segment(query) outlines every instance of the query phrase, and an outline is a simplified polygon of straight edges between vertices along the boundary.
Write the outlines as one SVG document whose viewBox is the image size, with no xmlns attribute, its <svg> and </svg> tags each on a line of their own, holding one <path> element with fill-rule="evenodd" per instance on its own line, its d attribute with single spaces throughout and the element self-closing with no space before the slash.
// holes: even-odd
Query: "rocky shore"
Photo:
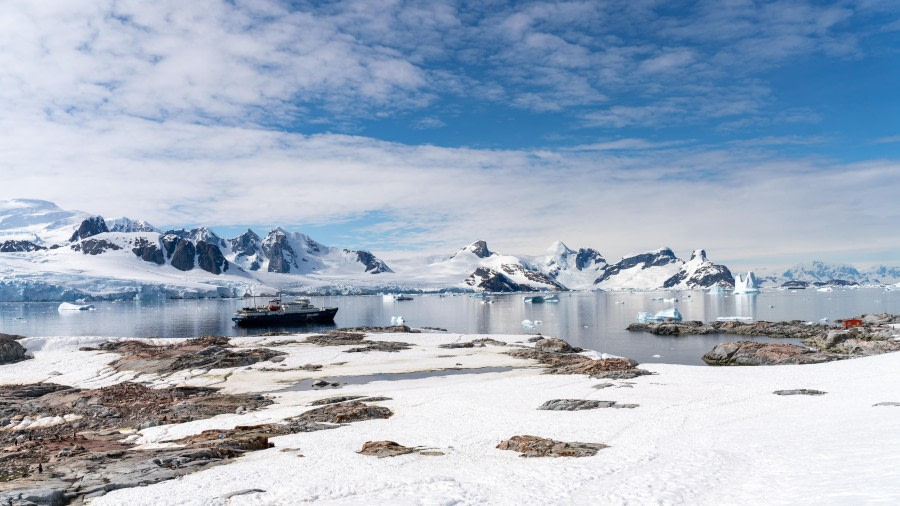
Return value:
<svg viewBox="0 0 900 506">
<path fill-rule="evenodd" d="M 704 323 L 699 321 L 647 323 L 633 323 L 626 328 L 630 331 L 640 331 L 667 336 L 700 335 L 721 334 L 801 340 L 806 347 L 782 343 L 766 343 L 743 341 L 720 343 L 702 357 L 709 365 L 771 365 L 819 363 L 900 351 L 900 329 L 900 315 L 881 313 L 856 316 L 851 320 L 859 320 L 860 325 L 850 328 L 827 324 L 806 322 L 798 320 L 787 322 L 770 322 L 762 321 L 746 323 L 733 321 Z"/>
</svg>

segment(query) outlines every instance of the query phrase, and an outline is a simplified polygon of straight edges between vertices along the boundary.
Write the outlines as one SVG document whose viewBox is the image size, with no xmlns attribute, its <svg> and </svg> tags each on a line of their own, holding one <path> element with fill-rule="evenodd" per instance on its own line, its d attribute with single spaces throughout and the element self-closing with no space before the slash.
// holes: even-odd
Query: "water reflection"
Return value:
<svg viewBox="0 0 900 506">
<path fill-rule="evenodd" d="M 714 321 L 721 316 L 748 316 L 758 320 L 780 321 L 796 319 L 814 321 L 827 317 L 832 320 L 862 313 L 881 312 L 900 313 L 900 291 L 886 292 L 879 289 L 837 290 L 831 293 L 805 292 L 766 292 L 759 294 L 713 296 L 702 292 L 654 292 L 562 293 L 558 303 L 531 304 L 523 302 L 521 294 L 496 295 L 491 304 L 463 295 L 420 295 L 409 301 L 396 301 L 379 296 L 347 296 L 311 297 L 313 304 L 339 307 L 334 326 L 313 325 L 286 329 L 282 327 L 245 329 L 234 326 L 231 317 L 235 310 L 247 304 L 242 300 L 181 300 L 134 302 L 98 302 L 94 311 L 57 312 L 58 303 L 0 303 L 0 332 L 32 336 L 70 335 L 191 337 L 206 335 L 245 336 L 277 331 L 317 332 L 337 327 L 390 325 L 391 316 L 402 316 L 410 327 L 441 327 L 455 333 L 521 334 L 523 340 L 535 333 L 560 337 L 578 346 L 603 352 L 630 357 L 642 362 L 702 363 L 699 357 L 717 343 L 733 336 L 658 337 L 624 330 L 640 311 L 656 312 L 676 305 L 686 320 Z M 531 329 L 524 329 L 521 322 L 526 319 L 543 322 Z"/>
</svg>

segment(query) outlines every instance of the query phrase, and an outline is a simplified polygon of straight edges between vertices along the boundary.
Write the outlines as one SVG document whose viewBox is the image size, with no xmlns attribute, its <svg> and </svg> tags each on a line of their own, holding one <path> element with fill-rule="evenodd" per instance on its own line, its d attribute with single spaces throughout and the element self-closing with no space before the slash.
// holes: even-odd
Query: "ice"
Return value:
<svg viewBox="0 0 900 506">
<path fill-rule="evenodd" d="M 390 322 L 391 320 L 391 325 L 403 325 L 405 324 L 405 320 L 403 316 L 392 316 Z"/>
<path fill-rule="evenodd" d="M 654 313 L 644 312 L 638 312 L 636 320 L 639 323 L 647 323 L 667 321 L 682 321 L 682 316 L 678 309 L 674 307 Z"/>
<path fill-rule="evenodd" d="M 746 278 L 743 278 L 739 273 L 735 279 L 735 283 L 734 294 L 744 294 L 759 293 L 758 281 L 752 271 L 748 271 Z"/>
<path fill-rule="evenodd" d="M 710 295 L 724 295 L 724 291 L 721 285 L 717 284 L 709 288 L 708 292 L 706 292 Z"/>
<path fill-rule="evenodd" d="M 62 302 L 58 307 L 58 311 L 80 311 L 95 310 L 95 306 L 91 304 L 74 304 L 66 302 Z"/>
</svg>

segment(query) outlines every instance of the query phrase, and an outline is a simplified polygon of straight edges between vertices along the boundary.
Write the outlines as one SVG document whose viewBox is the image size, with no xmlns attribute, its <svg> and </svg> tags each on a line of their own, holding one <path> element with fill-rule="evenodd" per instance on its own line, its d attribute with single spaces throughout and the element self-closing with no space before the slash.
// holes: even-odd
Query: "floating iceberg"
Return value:
<svg viewBox="0 0 900 506">
<path fill-rule="evenodd" d="M 709 288 L 708 292 L 706 292 L 710 295 L 724 295 L 724 291 L 721 285 L 717 284 Z"/>
<path fill-rule="evenodd" d="M 535 323 L 530 320 L 526 319 L 521 322 L 523 329 L 533 329 L 535 325 L 533 324 Z"/>
<path fill-rule="evenodd" d="M 758 281 L 752 271 L 748 271 L 746 278 L 743 278 L 739 273 L 735 279 L 735 283 L 734 294 L 744 294 L 759 293 Z"/>
<path fill-rule="evenodd" d="M 639 312 L 636 319 L 638 323 L 648 323 L 668 321 L 682 321 L 682 316 L 677 308 L 671 308 L 654 313 L 644 312 Z"/>
<path fill-rule="evenodd" d="M 82 311 L 93 310 L 96 308 L 91 304 L 74 304 L 66 302 L 62 302 L 58 308 L 58 311 Z"/>
<path fill-rule="evenodd" d="M 829 287 L 825 286 L 827 287 L 818 288 L 817 291 L 820 292 L 826 293 L 829 292 L 833 292 L 833 288 L 831 287 Z"/>
<path fill-rule="evenodd" d="M 405 319 L 401 316 L 392 316 L 391 319 L 391 325 L 404 325 L 405 323 Z"/>
</svg>

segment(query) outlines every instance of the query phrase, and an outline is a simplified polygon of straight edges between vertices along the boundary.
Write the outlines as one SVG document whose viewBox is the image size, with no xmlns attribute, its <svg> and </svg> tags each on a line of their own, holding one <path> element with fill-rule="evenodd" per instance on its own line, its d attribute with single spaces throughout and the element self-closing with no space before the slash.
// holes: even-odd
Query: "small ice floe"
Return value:
<svg viewBox="0 0 900 506">
<path fill-rule="evenodd" d="M 663 302 L 669 303 L 673 303 L 678 302 L 678 299 L 676 298 L 665 298 L 664 297 Z"/>
<path fill-rule="evenodd" d="M 96 308 L 91 304 L 74 304 L 66 302 L 62 302 L 58 307 L 58 311 L 84 311 L 93 310 Z"/>
<path fill-rule="evenodd" d="M 682 321 L 682 316 L 678 310 L 679 309 L 673 307 L 669 309 L 663 310 L 655 313 L 643 312 L 638 312 L 636 320 L 639 323 L 647 323 L 669 321 Z"/>
<path fill-rule="evenodd" d="M 523 329 L 533 329 L 535 325 L 533 324 L 535 323 L 530 320 L 526 319 L 521 322 Z"/>
<path fill-rule="evenodd" d="M 405 323 L 405 319 L 401 316 L 392 316 L 391 319 L 391 325 L 404 325 Z"/>
<path fill-rule="evenodd" d="M 661 358 L 661 355 L 657 354 L 653 355 L 652 354 L 652 358 Z"/>
<path fill-rule="evenodd" d="M 824 317 L 819 320 L 819 321 L 823 322 L 827 322 L 831 320 L 827 317 Z"/>
<path fill-rule="evenodd" d="M 827 287 L 822 287 L 817 289 L 817 292 L 822 292 L 824 293 L 833 292 L 833 288 L 831 287 L 825 286 Z"/>
<path fill-rule="evenodd" d="M 542 320 L 534 320 L 533 323 L 535 326 L 544 324 Z"/>
</svg>

